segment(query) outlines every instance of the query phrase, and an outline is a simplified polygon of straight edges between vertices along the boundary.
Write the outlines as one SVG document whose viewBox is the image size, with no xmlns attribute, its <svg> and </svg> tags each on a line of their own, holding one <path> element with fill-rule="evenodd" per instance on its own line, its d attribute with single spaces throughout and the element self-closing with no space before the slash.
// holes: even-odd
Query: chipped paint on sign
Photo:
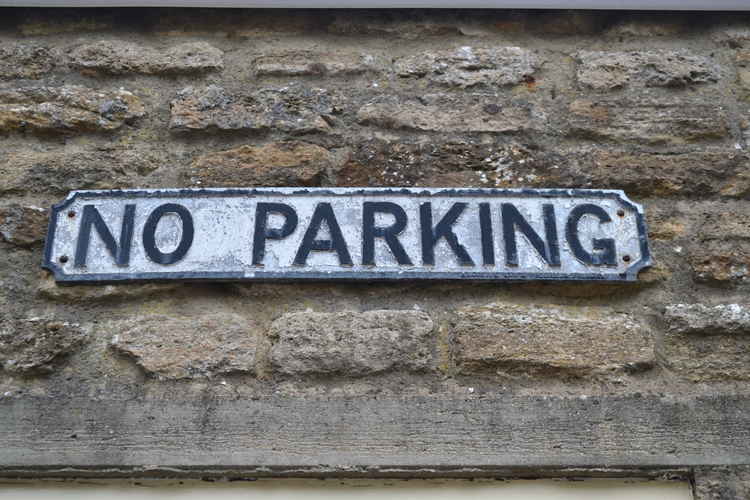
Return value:
<svg viewBox="0 0 750 500">
<path fill-rule="evenodd" d="M 294 280 L 299 279 L 388 280 L 421 279 L 634 281 L 639 270 L 651 264 L 642 208 L 617 190 L 381 189 L 336 188 L 304 189 L 286 188 L 264 189 L 228 189 L 75 191 L 53 208 L 43 264 L 61 282 L 107 282 L 156 279 L 211 280 Z"/>
</svg>

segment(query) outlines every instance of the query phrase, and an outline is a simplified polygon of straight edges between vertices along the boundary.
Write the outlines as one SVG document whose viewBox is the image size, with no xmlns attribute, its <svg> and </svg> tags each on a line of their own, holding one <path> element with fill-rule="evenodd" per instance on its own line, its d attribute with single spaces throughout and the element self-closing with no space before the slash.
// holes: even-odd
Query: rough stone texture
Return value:
<svg viewBox="0 0 750 500">
<path fill-rule="evenodd" d="M 270 355 L 272 366 L 279 373 L 296 376 L 334 374 L 349 376 L 360 376 L 392 370 L 425 371 L 431 364 L 431 345 L 430 338 L 434 324 L 426 313 L 411 311 L 375 310 L 377 311 L 330 313 L 302 312 L 285 314 L 273 322 L 269 333 L 274 342 Z"/>
<path fill-rule="evenodd" d="M 223 69 L 223 52 L 205 42 L 194 42 L 184 43 L 161 50 L 129 42 L 114 40 L 108 40 L 89 44 L 84 44 L 73 49 L 69 57 L 70 66 L 84 72 L 91 73 L 99 72 L 117 75 L 130 73 L 151 74 L 179 74 Z"/>
<path fill-rule="evenodd" d="M 165 159 L 159 151 L 136 149 L 119 149 L 106 147 L 101 149 L 36 151 L 28 151 L 0 152 L 0 177 L 4 180 L 0 184 L 0 193 L 13 194 L 26 192 L 33 193 L 52 193 L 63 196 L 74 189 L 112 189 L 137 186 L 143 182 L 139 178 L 146 175 L 164 165 Z"/>
<path fill-rule="evenodd" d="M 45 273 L 37 284 L 37 291 L 40 296 L 54 302 L 76 304 L 85 303 L 89 304 L 99 302 L 107 303 L 122 301 L 129 301 L 149 298 L 158 295 L 169 296 L 182 287 L 181 283 L 162 283 L 99 285 L 93 287 L 57 285 L 50 274 Z"/>
<path fill-rule="evenodd" d="M 678 87 L 717 82 L 721 76 L 718 65 L 708 57 L 694 54 L 684 50 L 676 51 L 623 52 L 581 51 L 576 56 L 579 62 L 577 77 L 579 85 L 597 90 L 610 90 L 628 87 Z"/>
<path fill-rule="evenodd" d="M 189 315 L 181 317 L 162 315 L 141 316 L 111 323 L 105 326 L 106 333 L 113 335 L 111 345 L 115 351 L 134 358 L 147 373 L 160 377 L 172 379 L 198 378 L 237 373 L 254 373 L 257 328 L 252 321 L 236 314 L 217 312 L 213 314 L 194 317 Z"/>
<path fill-rule="evenodd" d="M 32 246 L 43 241 L 45 237 L 47 228 L 47 210 L 33 206 L 24 206 L 15 204 L 10 206 L 0 207 L 0 236 L 4 240 L 15 245 L 26 247 Z"/>
<path fill-rule="evenodd" d="M 663 154 L 647 153 L 635 153 L 613 150 L 582 151 L 569 152 L 580 155 L 578 161 L 560 162 L 554 164 L 560 168 L 539 169 L 532 171 L 536 178 L 531 184 L 549 186 L 572 186 L 586 188 L 607 188 L 622 189 L 631 195 L 660 196 L 704 196 L 712 194 L 733 197 L 742 197 L 750 192 L 750 178 L 748 174 L 748 157 L 736 151 L 713 151 L 703 150 L 690 153 Z M 529 170 L 528 166 L 515 164 L 511 169 L 517 174 Z"/>
<path fill-rule="evenodd" d="M 725 304 L 712 306 L 704 304 L 677 304 L 666 307 L 664 315 L 667 327 L 670 332 L 685 334 L 702 334 L 706 335 L 719 334 L 750 334 L 750 306 L 743 304 Z"/>
<path fill-rule="evenodd" d="M 288 51 L 259 56 L 254 59 L 253 66 L 257 76 L 344 76 L 357 75 L 379 71 L 382 65 L 375 56 L 367 53 L 340 52 L 330 53 L 325 53 L 310 51 Z"/>
<path fill-rule="evenodd" d="M 58 133 L 96 131 L 110 131 L 118 129 L 125 124 L 145 115 L 145 109 L 139 98 L 130 92 L 122 89 L 111 91 L 101 91 L 80 86 L 63 86 L 61 87 L 27 87 L 0 90 L 0 131 L 28 131 L 46 133 Z"/>
<path fill-rule="evenodd" d="M 414 40 L 426 37 L 445 35 L 458 35 L 460 31 L 455 19 L 444 19 L 420 12 L 413 12 L 405 11 L 403 15 L 395 16 L 390 12 L 366 11 L 364 15 L 354 16 L 347 12 L 342 12 L 337 14 L 327 28 L 330 33 L 338 35 L 370 35 L 387 38 Z"/>
<path fill-rule="evenodd" d="M 563 308 L 538 305 L 530 306 L 503 304 L 491 304 L 486 306 L 469 306 L 458 311 L 451 322 L 450 329 L 454 344 L 454 355 L 460 374 L 471 374 L 494 371 L 535 376 L 561 375 L 583 377 L 596 373 L 615 370 L 631 372 L 650 368 L 654 362 L 654 343 L 651 330 L 625 314 L 617 314 L 603 308 Z"/>
<path fill-rule="evenodd" d="M 658 100 L 654 99 L 626 100 L 603 99 L 599 100 L 580 99 L 571 103 L 568 108 L 569 134 L 573 137 L 579 137 L 587 139 L 652 144 L 676 144 L 726 138 L 729 134 L 729 123 L 725 112 L 719 105 L 687 99 L 678 99 Z"/>
<path fill-rule="evenodd" d="M 727 318 L 727 308 L 717 314 L 714 308 L 713 317 L 695 318 L 699 313 L 695 308 L 691 311 L 693 318 L 687 317 L 684 312 L 675 319 L 675 312 L 667 313 L 666 317 L 669 327 L 657 344 L 657 356 L 661 365 L 676 375 L 693 382 L 708 382 L 720 380 L 750 380 L 750 366 L 747 361 L 750 357 L 750 337 L 746 329 L 746 319 Z"/>
<path fill-rule="evenodd" d="M 750 214 L 746 214 L 742 209 L 744 202 L 737 202 L 740 204 L 732 203 L 717 204 L 713 207 L 704 209 L 698 212 L 698 222 L 695 227 L 689 247 L 688 259 L 696 281 L 718 285 L 745 284 L 750 277 Z"/>
<path fill-rule="evenodd" d="M 689 260 L 696 281 L 714 284 L 739 284 L 746 283 L 750 277 L 750 242 L 733 240 L 709 240 L 695 243 L 690 251 Z"/>
<path fill-rule="evenodd" d="M 750 14 L 501 10 L 67 9 L 8 9 L 0 17 L 0 96 L 0 124 L 0 311 L 30 331 L 40 332 L 48 322 L 77 322 L 92 340 L 54 357 L 44 378 L 0 368 L 0 476 L 60 474 L 243 477 L 262 475 L 454 475 L 470 476 L 603 474 L 690 475 L 692 467 L 750 463 L 750 403 L 748 334 L 725 305 L 747 307 L 750 284 Z M 74 189 L 163 188 L 191 185 L 405 186 L 619 188 L 644 207 L 655 265 L 635 283 L 562 282 L 500 283 L 471 282 L 167 283 L 62 286 L 41 269 L 43 224 L 30 207 L 48 208 Z M 109 347 L 112 323 L 132 326 L 152 314 L 146 335 L 131 338 L 132 355 Z M 365 320 L 361 311 L 385 310 L 431 318 L 436 328 L 396 327 L 381 317 Z M 489 312 L 484 331 L 459 315 L 492 304 L 521 304 L 518 311 Z M 121 87 L 142 100 L 140 111 L 111 109 Z M 747 498 L 730 477 L 716 477 L 715 491 Z M 298 333 L 285 338 L 270 326 L 290 324 L 288 313 L 300 314 Z M 194 349 L 164 351 L 178 339 L 192 340 Z M 669 304 L 697 304 L 688 310 L 663 314 Z M 519 322 L 529 316 L 550 327 L 537 329 Z M 289 365 L 272 362 L 282 346 Z M 36 336 L 18 352 L 45 344 Z M 225 319 L 234 334 L 219 339 Z M 228 353 L 241 338 L 246 350 Z M 142 250 L 138 226 L 133 249 Z"/>
<path fill-rule="evenodd" d="M 274 129 L 295 133 L 328 132 L 331 127 L 327 121 L 335 111 L 333 100 L 328 91 L 324 89 L 295 86 L 276 88 L 268 88 L 242 95 L 229 93 L 222 87 L 211 85 L 199 90 L 190 87 L 183 89 L 171 103 L 171 112 L 170 129 L 177 131 L 215 129 L 230 131 L 259 131 Z"/>
<path fill-rule="evenodd" d="M 694 495 L 694 500 L 738 500 L 750 498 L 750 466 L 744 464 L 743 466 L 727 467 L 696 467 L 693 493 Z"/>
<path fill-rule="evenodd" d="M 245 145 L 235 149 L 203 155 L 194 161 L 190 173 L 191 181 L 196 184 L 215 187 L 236 186 L 319 186 L 323 177 L 334 161 L 333 156 L 328 150 L 316 145 L 299 142 L 283 142 L 256 146 Z"/>
<path fill-rule="evenodd" d="M 517 142 L 503 143 L 462 140 L 450 136 L 412 142 L 402 141 L 368 140 L 357 144 L 347 163 L 338 171 L 337 184 L 343 186 L 426 186 L 445 187 L 454 186 L 477 187 L 494 187 L 532 184 L 540 172 L 552 170 L 562 159 L 552 154 L 527 148 Z"/>
<path fill-rule="evenodd" d="M 523 101 L 509 102 L 481 94 L 469 94 L 459 97 L 448 94 L 431 94 L 417 98 L 400 98 L 393 96 L 383 96 L 361 107 L 357 114 L 358 122 L 364 125 L 373 125 L 396 130 L 402 129 L 419 131 L 512 133 L 541 128 L 545 118 L 543 113 L 532 105 Z"/>
<path fill-rule="evenodd" d="M 7 316 L 0 316 L 0 366 L 9 372 L 23 373 L 48 372 L 52 370 L 52 363 L 58 358 L 73 351 L 82 343 L 86 336 L 78 324 L 41 318 L 13 319 Z"/>
<path fill-rule="evenodd" d="M 38 79 L 52 71 L 56 67 L 59 62 L 59 55 L 56 49 L 36 44 L 19 43 L 3 44 L 0 48 L 0 79 L 12 79 L 16 78 L 29 79 Z"/>
<path fill-rule="evenodd" d="M 518 84 L 529 80 L 541 64 L 540 58 L 530 50 L 518 47 L 500 47 L 486 48 L 466 46 L 452 50 L 421 53 L 396 60 L 394 70 L 400 77 L 427 77 L 431 82 L 464 88 L 480 85 L 494 85 L 501 86 Z"/>
</svg>

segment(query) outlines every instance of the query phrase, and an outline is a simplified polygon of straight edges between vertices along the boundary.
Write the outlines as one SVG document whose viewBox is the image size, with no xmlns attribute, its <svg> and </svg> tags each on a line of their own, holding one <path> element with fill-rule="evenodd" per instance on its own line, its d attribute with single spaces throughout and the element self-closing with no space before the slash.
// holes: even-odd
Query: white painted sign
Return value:
<svg viewBox="0 0 750 500">
<path fill-rule="evenodd" d="M 632 281 L 651 262 L 642 209 L 619 191 L 610 190 L 382 189 L 337 188 L 333 189 L 223 189 L 76 191 L 52 210 L 44 266 L 54 272 L 57 281 L 80 282 L 167 279 L 204 280 L 393 280 L 416 279 Z"/>
</svg>

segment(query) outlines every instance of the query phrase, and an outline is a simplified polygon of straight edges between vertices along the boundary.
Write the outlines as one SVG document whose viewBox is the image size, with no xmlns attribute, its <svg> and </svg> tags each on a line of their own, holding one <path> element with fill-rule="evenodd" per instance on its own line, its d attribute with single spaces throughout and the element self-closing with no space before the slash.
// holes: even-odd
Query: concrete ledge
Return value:
<svg viewBox="0 0 750 500">
<path fill-rule="evenodd" d="M 688 475 L 693 468 L 750 464 L 750 396 L 725 396 L 686 398 L 631 397 L 510 397 L 499 399 L 302 399 L 274 398 L 258 400 L 156 400 L 66 399 L 25 397 L 0 399 L 0 477 L 76 475 L 94 477 L 142 476 L 343 476 L 478 477 L 495 476 Z"/>
</svg>

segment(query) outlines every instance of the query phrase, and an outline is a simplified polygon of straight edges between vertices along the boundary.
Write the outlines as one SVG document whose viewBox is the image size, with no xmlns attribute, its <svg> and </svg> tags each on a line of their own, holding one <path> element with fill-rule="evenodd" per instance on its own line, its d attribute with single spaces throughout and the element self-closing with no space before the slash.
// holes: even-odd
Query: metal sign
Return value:
<svg viewBox="0 0 750 500">
<path fill-rule="evenodd" d="M 52 209 L 43 267 L 52 271 L 60 282 L 109 282 L 135 280 L 393 280 L 416 279 L 633 281 L 650 260 L 643 209 L 618 190 L 382 189 L 337 188 L 333 189 L 242 189 L 75 191 Z"/>
</svg>

